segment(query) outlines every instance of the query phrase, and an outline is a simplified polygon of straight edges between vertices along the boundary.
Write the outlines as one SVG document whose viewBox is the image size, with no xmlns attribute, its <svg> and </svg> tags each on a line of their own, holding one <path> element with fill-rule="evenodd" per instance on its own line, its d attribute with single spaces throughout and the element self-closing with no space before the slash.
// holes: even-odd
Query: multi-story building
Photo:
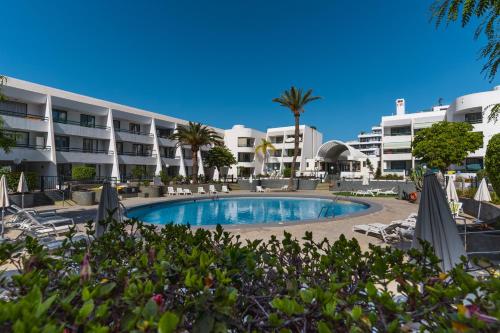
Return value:
<svg viewBox="0 0 500 333">
<path fill-rule="evenodd" d="M 276 149 L 268 158 L 268 162 L 265 167 L 269 173 L 273 172 L 282 173 L 285 168 L 291 168 L 294 151 L 295 126 L 289 126 L 287 127 L 271 128 L 267 130 L 266 139 L 271 142 Z M 312 159 L 316 156 L 317 151 L 323 142 L 323 138 L 322 133 L 318 131 L 315 127 L 304 125 L 300 125 L 299 144 L 299 151 L 296 163 L 296 171 L 299 176 L 307 170 L 307 160 Z"/>
<path fill-rule="evenodd" d="M 483 144 L 481 148 L 469 155 L 461 166 L 454 166 L 455 169 L 464 172 L 476 172 L 484 167 L 484 157 L 486 153 L 486 149 L 489 141 L 493 135 L 500 133 L 500 121 L 487 121 L 493 105 L 500 103 L 500 86 L 496 86 L 493 90 L 484 92 L 475 93 L 458 97 L 450 106 L 446 112 L 446 121 L 462 122 L 463 121 L 472 124 L 474 132 L 481 132 L 483 135 Z"/>
<path fill-rule="evenodd" d="M 189 176 L 192 171 L 192 161 L 191 150 L 187 147 L 181 147 L 168 138 L 177 126 L 187 124 L 187 121 L 176 118 L 81 95 L 8 77 L 7 83 L 2 88 L 2 93 L 6 96 L 6 100 L 0 102 L 0 114 L 4 122 L 5 130 L 16 138 L 17 143 L 10 153 L 0 152 L 0 165 L 8 165 L 47 176 L 69 175 L 73 165 L 85 164 L 94 166 L 98 177 L 113 177 L 124 179 L 130 176 L 133 167 L 139 166 L 150 174 L 157 174 L 163 169 L 171 175 Z M 218 132 L 223 134 L 222 130 L 214 128 Z"/>
<path fill-rule="evenodd" d="M 249 177 L 249 176 L 263 173 L 262 169 L 264 158 L 255 152 L 256 147 L 259 145 L 262 139 L 266 138 L 266 133 L 254 129 L 248 128 L 243 125 L 234 125 L 231 129 L 225 130 L 224 139 L 225 144 L 232 152 L 237 162 L 237 164 L 230 167 L 227 174 L 236 177 Z"/>
<path fill-rule="evenodd" d="M 432 107 L 432 110 L 410 113 L 405 113 L 405 102 L 403 98 L 396 100 L 396 114 L 391 116 L 383 116 L 381 121 L 382 133 L 381 162 L 382 170 L 382 174 L 390 174 L 407 175 L 411 169 L 415 167 L 415 159 L 412 155 L 411 150 L 411 146 L 414 134 L 421 129 L 432 126 L 433 123 L 444 120 L 448 105 Z"/>
<path fill-rule="evenodd" d="M 380 160 L 382 140 L 382 126 L 374 126 L 371 128 L 371 132 L 367 133 L 363 132 L 360 133 L 357 140 L 348 141 L 345 143 L 365 154 L 369 158 L 372 165 L 374 169 L 380 166 Z"/>
</svg>

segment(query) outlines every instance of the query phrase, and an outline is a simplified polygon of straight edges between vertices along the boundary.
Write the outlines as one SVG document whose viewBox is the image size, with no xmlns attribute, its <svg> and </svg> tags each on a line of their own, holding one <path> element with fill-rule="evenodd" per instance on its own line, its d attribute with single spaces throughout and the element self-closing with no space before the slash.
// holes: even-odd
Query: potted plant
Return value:
<svg viewBox="0 0 500 333">
<path fill-rule="evenodd" d="M 139 189 L 140 191 L 139 196 L 142 197 L 150 197 L 148 198 L 155 197 L 159 197 L 160 195 L 161 186 L 151 185 L 150 181 L 148 180 L 144 180 L 140 186 Z"/>
<path fill-rule="evenodd" d="M 93 205 L 95 202 L 96 192 L 80 187 L 77 182 L 75 188 L 77 189 L 71 191 L 71 199 L 79 205 L 86 206 Z M 83 166 L 74 166 L 72 169 L 72 180 L 76 181 L 76 182 L 84 180 L 91 180 L 95 178 L 96 172 L 94 167 L 92 167 L 81 165 Z"/>
</svg>

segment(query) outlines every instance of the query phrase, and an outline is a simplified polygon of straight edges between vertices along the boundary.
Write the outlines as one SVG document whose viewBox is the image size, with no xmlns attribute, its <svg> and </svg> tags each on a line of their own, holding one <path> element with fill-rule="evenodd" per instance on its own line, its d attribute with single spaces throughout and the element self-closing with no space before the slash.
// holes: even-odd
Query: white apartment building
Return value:
<svg viewBox="0 0 500 333">
<path fill-rule="evenodd" d="M 7 83 L 2 88 L 2 93 L 6 96 L 6 100 L 0 102 L 0 115 L 4 122 L 5 130 L 15 135 L 17 144 L 10 153 L 0 152 L 0 165 L 13 167 L 27 171 L 33 171 L 43 176 L 70 175 L 72 166 L 85 164 L 95 166 L 97 177 L 115 177 L 123 180 L 130 176 L 133 167 L 140 166 L 151 175 L 158 174 L 163 169 L 171 175 L 189 176 L 192 171 L 192 160 L 190 147 L 177 147 L 175 142 L 167 139 L 177 126 L 187 124 L 186 120 L 176 118 L 81 95 L 8 77 Z M 218 132 L 223 134 L 222 130 L 214 128 Z M 205 151 L 210 147 L 203 147 Z M 198 172 L 203 173 L 203 168 Z"/>
<path fill-rule="evenodd" d="M 405 113 L 405 104 L 404 99 L 396 99 L 396 115 L 382 117 L 381 125 L 383 135 L 382 139 L 381 162 L 383 174 L 394 174 L 405 175 L 420 162 L 411 155 L 411 145 L 414 135 L 421 129 L 432 126 L 433 123 L 445 120 L 450 121 L 464 121 L 473 124 L 474 131 L 483 132 L 483 147 L 470 154 L 462 166 L 451 166 L 456 170 L 464 173 L 477 171 L 483 168 L 483 163 L 487 145 L 492 136 L 500 132 L 500 123 L 488 122 L 488 118 L 492 105 L 500 103 L 500 85 L 491 91 L 475 93 L 458 97 L 451 105 L 435 106 L 432 110 L 414 113 Z"/>
<path fill-rule="evenodd" d="M 474 172 L 484 167 L 484 157 L 486 153 L 486 149 L 489 141 L 493 135 L 500 133 L 500 120 L 496 123 L 487 121 L 493 105 L 500 103 L 500 86 L 496 86 L 493 90 L 484 92 L 475 93 L 458 97 L 450 106 L 446 112 L 445 120 L 454 122 L 463 121 L 472 124 L 475 132 L 482 132 L 483 136 L 483 143 L 482 147 L 468 156 L 465 161 L 464 165 L 460 166 L 454 166 L 454 169 L 464 172 Z"/>
<path fill-rule="evenodd" d="M 232 128 L 224 131 L 224 143 L 232 152 L 237 162 L 237 164 L 230 167 L 227 174 L 234 177 L 249 177 L 250 175 L 263 174 L 264 157 L 260 154 L 256 154 L 255 149 L 260 144 L 261 140 L 266 138 L 266 134 L 258 130 L 245 127 L 244 125 L 234 125 Z"/>
<path fill-rule="evenodd" d="M 374 169 L 380 166 L 380 160 L 382 141 L 382 126 L 374 126 L 371 128 L 371 132 L 367 133 L 363 132 L 360 133 L 357 140 L 347 141 L 346 144 L 358 150 L 364 154 L 369 158 L 372 165 Z"/>
<path fill-rule="evenodd" d="M 266 139 L 272 143 L 276 149 L 268 158 L 268 163 L 266 164 L 267 172 L 275 172 L 282 173 L 285 168 L 291 168 L 294 151 L 295 126 L 292 126 L 267 129 Z M 314 159 L 319 148 L 323 142 L 323 135 L 315 127 L 304 125 L 300 125 L 299 144 L 299 153 L 296 162 L 296 170 L 298 176 L 308 171 L 308 160 Z"/>
</svg>

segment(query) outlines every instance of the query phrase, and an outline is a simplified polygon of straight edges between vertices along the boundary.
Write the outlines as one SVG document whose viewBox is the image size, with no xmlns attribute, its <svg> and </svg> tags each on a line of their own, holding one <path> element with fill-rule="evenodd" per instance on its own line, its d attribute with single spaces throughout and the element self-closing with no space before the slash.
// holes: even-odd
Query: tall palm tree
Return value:
<svg viewBox="0 0 500 333">
<path fill-rule="evenodd" d="M 277 150 L 276 149 L 274 145 L 269 141 L 263 138 L 262 138 L 260 144 L 256 146 L 255 151 L 257 153 L 262 153 L 264 157 L 264 166 L 267 164 L 268 160 L 268 153 L 269 151 L 273 152 Z"/>
<path fill-rule="evenodd" d="M 298 89 L 293 86 L 289 90 L 285 90 L 280 97 L 274 99 L 271 101 L 278 103 L 282 106 L 288 108 L 293 113 L 295 121 L 294 148 L 294 153 L 292 161 L 291 172 L 291 176 L 289 182 L 289 189 L 293 189 L 293 179 L 295 176 L 295 165 L 298 153 L 299 147 L 299 141 L 300 131 L 299 127 L 300 123 L 300 115 L 305 111 L 304 106 L 309 103 L 316 100 L 321 99 L 321 97 L 317 96 L 312 96 L 312 89 L 307 90 L 304 94 L 302 89 Z"/>
<path fill-rule="evenodd" d="M 186 125 L 179 125 L 176 130 L 169 138 L 177 141 L 177 146 L 191 145 L 193 168 L 192 181 L 197 184 L 198 164 L 198 152 L 200 147 L 213 144 L 218 145 L 222 144 L 222 137 L 218 133 L 204 125 L 194 122 L 190 122 Z"/>
</svg>

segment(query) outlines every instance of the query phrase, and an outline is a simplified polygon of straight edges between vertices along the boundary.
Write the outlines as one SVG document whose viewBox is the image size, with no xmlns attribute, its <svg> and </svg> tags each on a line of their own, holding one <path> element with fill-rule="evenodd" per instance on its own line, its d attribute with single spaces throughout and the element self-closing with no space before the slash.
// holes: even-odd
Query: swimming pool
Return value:
<svg viewBox="0 0 500 333">
<path fill-rule="evenodd" d="M 191 200 L 176 201 L 138 207 L 130 209 L 126 216 L 130 218 L 136 218 L 144 222 L 156 224 L 167 224 L 172 222 L 176 224 L 189 224 L 193 226 L 200 226 L 220 224 L 225 225 L 235 225 L 288 222 L 311 220 L 316 220 L 322 211 L 321 218 L 350 214 L 362 211 L 370 207 L 361 203 L 346 201 L 335 201 L 323 198 L 297 197 L 228 197 L 215 200 L 195 198 Z"/>
</svg>

